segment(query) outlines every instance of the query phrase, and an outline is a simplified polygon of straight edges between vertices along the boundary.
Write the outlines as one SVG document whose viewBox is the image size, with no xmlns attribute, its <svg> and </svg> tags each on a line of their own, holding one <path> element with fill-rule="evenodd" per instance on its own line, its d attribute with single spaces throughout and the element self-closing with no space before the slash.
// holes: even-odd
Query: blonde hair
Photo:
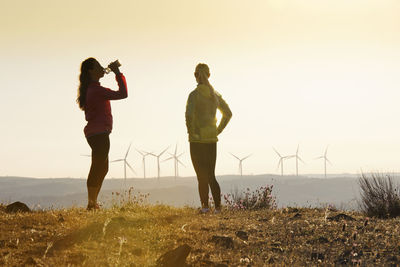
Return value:
<svg viewBox="0 0 400 267">
<path fill-rule="evenodd" d="M 210 75 L 210 71 L 208 65 L 203 63 L 200 63 L 196 66 L 195 71 L 195 75 L 197 79 L 199 84 L 203 84 L 208 86 L 210 90 L 210 93 L 214 100 L 217 101 L 217 98 L 215 94 L 213 86 L 210 83 L 208 79 L 208 78 Z"/>
</svg>

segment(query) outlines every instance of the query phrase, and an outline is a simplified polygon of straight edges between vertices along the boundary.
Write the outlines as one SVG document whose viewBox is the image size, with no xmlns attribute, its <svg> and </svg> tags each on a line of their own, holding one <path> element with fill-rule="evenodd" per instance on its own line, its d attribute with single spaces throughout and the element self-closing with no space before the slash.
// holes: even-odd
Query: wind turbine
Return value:
<svg viewBox="0 0 400 267">
<path fill-rule="evenodd" d="M 142 155 L 143 170 L 144 174 L 143 178 L 145 179 L 146 177 L 146 173 L 145 160 L 146 156 L 153 154 L 151 152 L 141 151 L 137 149 L 135 150 Z"/>
<path fill-rule="evenodd" d="M 298 160 L 299 160 L 305 164 L 305 162 L 298 156 L 299 146 L 299 144 L 297 147 L 296 154 L 291 156 L 296 158 L 296 176 L 298 176 Z"/>
<path fill-rule="evenodd" d="M 325 151 L 324 155 L 321 156 L 314 159 L 322 159 L 320 158 L 324 159 L 324 173 L 326 179 L 327 175 L 326 169 L 327 170 L 326 166 L 326 162 L 329 162 L 332 166 L 332 164 L 327 157 L 328 145 L 325 150 Z"/>
<path fill-rule="evenodd" d="M 118 162 L 123 161 L 124 163 L 124 174 L 125 184 L 126 182 L 126 166 L 128 166 L 130 168 L 132 172 L 136 174 L 136 173 L 129 163 L 128 164 L 127 157 L 130 150 L 131 144 L 130 144 L 128 148 L 124 158 L 123 159 L 119 159 L 111 161 L 112 162 Z"/>
<path fill-rule="evenodd" d="M 277 154 L 279 157 L 280 158 L 277 166 L 278 169 L 280 165 L 281 167 L 281 176 L 283 176 L 283 163 L 285 159 L 288 159 L 294 157 L 293 155 L 286 156 L 282 156 L 274 147 L 273 149 Z"/>
<path fill-rule="evenodd" d="M 169 158 L 164 160 L 164 161 L 168 161 L 169 160 L 174 159 L 175 178 L 179 177 L 179 168 L 178 170 L 179 164 L 180 164 L 184 166 L 185 168 L 185 166 L 178 158 L 184 154 L 184 152 L 178 155 L 177 154 L 177 143 L 176 145 L 174 154 L 168 153 L 172 156 Z"/>
<path fill-rule="evenodd" d="M 242 162 L 246 159 L 252 155 L 252 154 L 249 155 L 243 158 L 240 158 L 235 155 L 231 153 L 230 154 L 238 160 L 239 160 L 239 171 L 241 178 L 242 176 Z"/>
<path fill-rule="evenodd" d="M 158 180 L 160 177 L 160 162 L 159 160 L 161 155 L 162 155 L 166 152 L 169 147 L 168 147 L 165 149 L 160 153 L 157 155 L 152 153 L 148 154 L 157 158 L 158 176 Z"/>
</svg>

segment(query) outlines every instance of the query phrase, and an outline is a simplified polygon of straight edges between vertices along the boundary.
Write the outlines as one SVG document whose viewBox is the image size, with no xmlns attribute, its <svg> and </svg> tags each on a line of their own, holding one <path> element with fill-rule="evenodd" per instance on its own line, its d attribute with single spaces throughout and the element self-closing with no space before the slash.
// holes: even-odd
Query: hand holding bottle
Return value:
<svg viewBox="0 0 400 267">
<path fill-rule="evenodd" d="M 121 62 L 120 64 L 119 60 L 117 60 L 115 61 L 110 63 L 107 68 L 104 69 L 104 72 L 107 74 L 111 72 L 111 71 L 115 73 L 116 74 L 120 73 L 119 68 L 121 66 Z"/>
</svg>

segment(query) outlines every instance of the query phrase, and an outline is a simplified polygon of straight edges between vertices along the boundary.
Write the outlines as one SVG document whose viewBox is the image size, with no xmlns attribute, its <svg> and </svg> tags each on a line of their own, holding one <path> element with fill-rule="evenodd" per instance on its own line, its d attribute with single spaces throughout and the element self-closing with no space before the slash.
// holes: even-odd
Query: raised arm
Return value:
<svg viewBox="0 0 400 267">
<path fill-rule="evenodd" d="M 127 87 L 126 80 L 123 74 L 121 73 L 116 73 L 115 77 L 118 84 L 119 89 L 118 91 L 114 91 L 107 88 L 103 88 L 103 90 L 102 94 L 105 99 L 110 100 L 115 100 L 127 98 L 128 94 L 127 93 Z"/>
<path fill-rule="evenodd" d="M 221 112 L 222 114 L 222 118 L 217 128 L 217 134 L 219 135 L 224 129 L 230 120 L 232 116 L 232 113 L 228 105 L 219 93 L 216 92 L 217 98 L 218 96 L 218 101 L 219 103 L 218 108 Z"/>
</svg>

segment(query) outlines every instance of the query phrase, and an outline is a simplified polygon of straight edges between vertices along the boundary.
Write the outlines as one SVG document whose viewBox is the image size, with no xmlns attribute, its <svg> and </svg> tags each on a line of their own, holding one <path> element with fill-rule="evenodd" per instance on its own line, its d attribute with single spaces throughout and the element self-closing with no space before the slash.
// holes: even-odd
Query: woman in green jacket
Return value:
<svg viewBox="0 0 400 267">
<path fill-rule="evenodd" d="M 209 68 L 206 64 L 201 63 L 196 66 L 194 75 L 198 84 L 195 90 L 191 92 L 188 98 L 186 108 L 186 124 L 189 137 L 191 158 L 198 180 L 198 186 L 201 204 L 202 206 L 201 213 L 206 213 L 210 212 L 208 200 L 209 188 L 210 186 L 215 206 L 215 212 L 218 213 L 221 211 L 221 194 L 219 185 L 215 177 L 216 151 L 216 144 L 218 140 L 217 136 L 221 133 L 228 123 L 232 116 L 232 113 L 228 105 L 218 92 L 217 93 L 209 82 L 210 73 Z M 218 108 L 222 114 L 222 119 L 217 127 L 216 111 Z"/>
</svg>

